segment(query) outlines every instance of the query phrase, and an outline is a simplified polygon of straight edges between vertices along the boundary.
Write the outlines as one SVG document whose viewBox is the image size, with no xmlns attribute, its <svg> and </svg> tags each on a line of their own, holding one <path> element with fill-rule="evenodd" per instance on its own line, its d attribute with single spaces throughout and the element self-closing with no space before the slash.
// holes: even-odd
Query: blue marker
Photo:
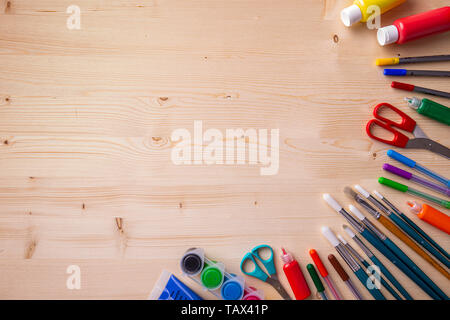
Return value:
<svg viewBox="0 0 450 320">
<path fill-rule="evenodd" d="M 424 70 L 417 70 L 397 69 L 384 69 L 383 74 L 387 76 L 424 76 L 445 77 L 450 77 L 450 71 L 446 71 Z"/>
<path fill-rule="evenodd" d="M 450 180 L 430 170 L 411 159 L 391 149 L 387 151 L 387 155 L 393 159 L 397 161 L 406 165 L 407 166 L 427 175 L 435 180 L 436 180 L 450 188 Z"/>
</svg>

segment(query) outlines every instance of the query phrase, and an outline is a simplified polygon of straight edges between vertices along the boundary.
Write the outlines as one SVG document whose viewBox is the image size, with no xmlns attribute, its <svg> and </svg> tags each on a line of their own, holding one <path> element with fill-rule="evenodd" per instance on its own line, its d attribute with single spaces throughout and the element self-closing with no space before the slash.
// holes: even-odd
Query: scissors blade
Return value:
<svg viewBox="0 0 450 320">
<path fill-rule="evenodd" d="M 413 132 L 412 132 L 415 138 L 425 138 L 429 139 L 429 138 L 417 124 L 416 125 L 414 128 Z"/>
<path fill-rule="evenodd" d="M 273 277 L 270 277 L 266 279 L 266 282 L 276 289 L 277 291 L 281 296 L 284 300 L 292 300 L 288 293 L 286 291 L 282 286 L 278 279 Z"/>
<path fill-rule="evenodd" d="M 430 139 L 422 138 L 416 138 L 414 139 L 410 139 L 407 143 L 405 147 L 405 148 L 416 149 L 425 149 L 431 151 L 449 159 L 450 159 L 450 149 Z"/>
</svg>

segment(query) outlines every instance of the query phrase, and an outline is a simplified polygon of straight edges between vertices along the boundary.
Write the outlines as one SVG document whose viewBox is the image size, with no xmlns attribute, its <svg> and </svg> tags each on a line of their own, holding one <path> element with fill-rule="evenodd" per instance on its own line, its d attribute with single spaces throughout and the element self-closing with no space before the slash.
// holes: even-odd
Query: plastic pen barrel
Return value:
<svg viewBox="0 0 450 320">
<path fill-rule="evenodd" d="M 393 159 L 400 162 L 425 174 L 442 183 L 448 187 L 450 187 L 450 180 L 430 170 L 419 164 L 413 160 L 393 150 L 387 150 L 387 155 Z"/>
<path fill-rule="evenodd" d="M 318 292 L 324 300 L 328 300 L 328 299 L 324 291 L 325 291 L 325 289 L 322 282 L 319 277 L 314 267 L 314 265 L 310 264 L 309 263 L 306 267 L 315 286 Z"/>
<path fill-rule="evenodd" d="M 323 264 L 316 250 L 312 248 L 309 252 L 311 257 L 313 260 L 319 272 L 326 282 L 335 299 L 337 300 L 341 300 L 341 298 L 339 294 L 332 283 L 327 270 Z"/>
<path fill-rule="evenodd" d="M 328 259 L 342 280 L 347 286 L 351 292 L 357 300 L 363 300 L 362 296 L 354 285 L 346 272 L 335 256 L 331 253 L 328 257 Z"/>
</svg>

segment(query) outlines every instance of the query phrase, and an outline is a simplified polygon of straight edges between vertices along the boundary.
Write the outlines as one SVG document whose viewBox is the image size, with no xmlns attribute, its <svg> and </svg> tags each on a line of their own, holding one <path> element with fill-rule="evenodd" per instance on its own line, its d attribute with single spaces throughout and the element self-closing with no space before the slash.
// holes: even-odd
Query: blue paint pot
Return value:
<svg viewBox="0 0 450 320">
<path fill-rule="evenodd" d="M 244 288 L 242 283 L 234 276 L 233 278 L 227 278 L 223 284 L 221 288 L 221 295 L 224 300 L 240 300 L 242 297 L 244 292 Z"/>
</svg>

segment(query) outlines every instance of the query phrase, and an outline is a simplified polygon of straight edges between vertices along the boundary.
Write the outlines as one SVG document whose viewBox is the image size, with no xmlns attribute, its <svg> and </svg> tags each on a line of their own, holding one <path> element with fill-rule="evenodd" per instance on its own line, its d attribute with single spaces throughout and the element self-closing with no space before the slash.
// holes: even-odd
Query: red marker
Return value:
<svg viewBox="0 0 450 320">
<path fill-rule="evenodd" d="M 298 263 L 289 252 L 288 254 L 282 247 L 283 254 L 281 258 L 284 263 L 283 270 L 288 280 L 292 290 L 295 296 L 296 300 L 303 300 L 310 296 L 311 292 Z"/>
<path fill-rule="evenodd" d="M 339 294 L 335 288 L 330 278 L 327 270 L 323 264 L 316 250 L 312 248 L 309 252 L 309 253 L 321 275 L 324 279 L 336 300 L 341 300 L 341 298 Z"/>
<path fill-rule="evenodd" d="M 426 88 L 404 83 L 394 81 L 391 83 L 391 87 L 397 89 L 408 91 L 413 91 L 432 95 L 439 96 L 447 98 L 450 98 L 450 93 Z"/>
</svg>

